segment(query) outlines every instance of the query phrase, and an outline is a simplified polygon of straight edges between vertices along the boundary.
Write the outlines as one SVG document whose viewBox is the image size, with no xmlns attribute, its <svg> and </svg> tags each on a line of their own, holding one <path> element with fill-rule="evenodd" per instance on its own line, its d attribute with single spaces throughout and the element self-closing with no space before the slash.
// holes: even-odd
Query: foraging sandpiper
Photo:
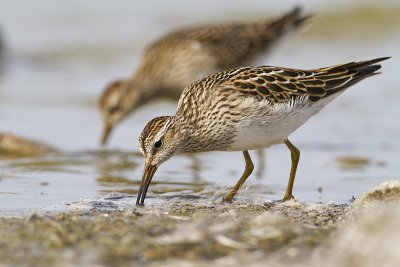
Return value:
<svg viewBox="0 0 400 267">
<path fill-rule="evenodd" d="M 288 200 L 292 198 L 292 191 L 300 152 L 288 139 L 289 135 L 325 106 L 349 87 L 368 77 L 378 74 L 377 70 L 382 66 L 376 63 L 388 59 L 386 57 L 367 61 L 355 62 L 312 70 L 304 70 L 269 66 L 251 67 L 244 67 L 217 73 L 202 79 L 186 87 L 180 98 L 176 114 L 172 116 L 157 117 L 149 122 L 143 130 L 139 139 L 139 148 L 145 158 L 145 166 L 136 204 L 143 205 L 145 197 L 154 174 L 159 166 L 175 154 L 187 152 L 222 151 L 242 151 L 246 162 L 244 173 L 235 186 L 223 199 L 230 202 L 252 171 L 254 166 L 247 150 L 269 147 L 276 144 L 285 143 L 291 152 L 292 162 L 288 185 L 283 199 Z"/>
<path fill-rule="evenodd" d="M 153 99 L 164 97 L 178 100 L 184 88 L 191 83 L 205 76 L 216 72 L 246 65 L 253 64 L 256 58 L 268 50 L 290 30 L 296 29 L 311 16 L 301 16 L 301 8 L 297 8 L 277 19 L 250 23 L 236 23 L 185 28 L 168 34 L 148 46 L 143 54 L 140 65 L 137 71 L 131 78 L 124 80 L 118 80 L 110 84 L 100 98 L 99 105 L 103 118 L 104 127 L 101 141 L 105 145 L 113 128 L 130 113 L 140 106 Z"/>
</svg>

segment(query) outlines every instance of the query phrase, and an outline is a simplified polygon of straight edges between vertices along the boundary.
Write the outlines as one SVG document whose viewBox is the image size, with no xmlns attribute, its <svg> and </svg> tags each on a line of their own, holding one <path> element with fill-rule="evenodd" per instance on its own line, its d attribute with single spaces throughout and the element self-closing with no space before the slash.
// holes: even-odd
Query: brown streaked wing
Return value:
<svg viewBox="0 0 400 267">
<path fill-rule="evenodd" d="M 309 95 L 313 94 L 318 95 L 322 95 L 326 93 L 322 90 L 318 90 L 317 88 L 324 85 L 324 83 L 312 77 L 312 72 L 290 69 L 286 69 L 277 67 L 261 66 L 245 70 L 233 77 L 223 84 L 223 86 L 228 86 L 239 91 L 245 95 L 268 100 L 274 103 L 281 103 L 288 102 L 296 97 Z M 311 86 L 316 88 L 310 93 L 307 89 Z"/>
<path fill-rule="evenodd" d="M 325 96 L 330 89 L 342 86 L 352 79 L 352 78 L 358 71 L 347 69 L 346 67 L 338 66 L 313 70 L 303 70 L 277 67 L 262 66 L 244 70 L 237 75 L 233 77 L 223 84 L 239 91 L 245 95 L 254 96 L 271 101 L 273 103 L 283 103 L 288 102 L 297 97 L 304 96 L 308 96 L 310 100 L 314 102 L 319 100 Z"/>
</svg>

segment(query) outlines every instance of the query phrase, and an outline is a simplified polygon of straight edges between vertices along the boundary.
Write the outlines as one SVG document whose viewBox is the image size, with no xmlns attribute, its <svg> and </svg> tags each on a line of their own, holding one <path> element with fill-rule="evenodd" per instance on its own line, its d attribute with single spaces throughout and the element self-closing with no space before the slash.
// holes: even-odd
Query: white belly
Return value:
<svg viewBox="0 0 400 267">
<path fill-rule="evenodd" d="M 257 114 L 244 115 L 242 120 L 236 125 L 237 132 L 233 142 L 228 149 L 232 151 L 239 151 L 270 147 L 271 145 L 283 143 L 288 137 L 288 136 L 303 124 L 329 102 L 332 99 L 327 99 L 327 101 L 320 101 L 316 103 L 311 103 L 306 100 L 295 104 L 295 105 L 284 104 L 276 106 L 270 109 L 259 107 L 260 112 Z"/>
</svg>

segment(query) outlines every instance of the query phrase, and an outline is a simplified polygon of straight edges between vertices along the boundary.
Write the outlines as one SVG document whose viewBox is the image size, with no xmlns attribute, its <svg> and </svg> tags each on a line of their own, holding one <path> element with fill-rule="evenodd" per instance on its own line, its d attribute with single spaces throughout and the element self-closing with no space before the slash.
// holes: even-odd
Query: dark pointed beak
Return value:
<svg viewBox="0 0 400 267">
<path fill-rule="evenodd" d="M 103 130 L 101 141 L 102 145 L 105 145 L 107 142 L 110 135 L 110 132 L 111 134 L 113 128 L 111 124 L 105 123 Z"/>
<path fill-rule="evenodd" d="M 146 164 L 144 168 L 143 176 L 142 179 L 137 198 L 136 205 L 144 206 L 144 202 L 149 186 L 154 175 L 158 167 L 157 166 L 149 165 Z"/>
</svg>

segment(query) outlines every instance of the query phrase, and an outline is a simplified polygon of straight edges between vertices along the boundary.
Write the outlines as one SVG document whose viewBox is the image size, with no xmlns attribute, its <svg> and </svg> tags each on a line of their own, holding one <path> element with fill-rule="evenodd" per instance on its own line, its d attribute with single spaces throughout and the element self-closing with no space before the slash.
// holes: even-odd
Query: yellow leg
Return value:
<svg viewBox="0 0 400 267">
<path fill-rule="evenodd" d="M 235 186 L 223 199 L 224 201 L 231 202 L 233 198 L 246 180 L 251 174 L 254 168 L 254 165 L 248 152 L 249 151 L 243 151 L 243 153 L 245 160 L 246 164 L 245 169 L 241 177 Z"/>
<path fill-rule="evenodd" d="M 285 140 L 285 143 L 291 152 L 291 156 L 292 162 L 289 180 L 285 195 L 284 196 L 283 200 L 285 201 L 289 200 L 293 198 L 292 192 L 297 168 L 300 157 L 300 152 L 289 140 Z"/>
</svg>

